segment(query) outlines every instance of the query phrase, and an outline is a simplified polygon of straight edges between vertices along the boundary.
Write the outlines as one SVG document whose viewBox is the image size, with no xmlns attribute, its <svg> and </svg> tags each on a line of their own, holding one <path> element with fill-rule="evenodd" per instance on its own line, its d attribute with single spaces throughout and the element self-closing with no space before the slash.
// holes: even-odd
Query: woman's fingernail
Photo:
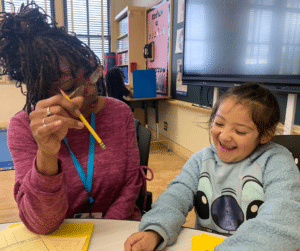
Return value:
<svg viewBox="0 0 300 251">
<path fill-rule="evenodd" d="M 82 128 L 84 127 L 84 123 L 80 121 L 79 120 L 78 125 L 81 129 Z"/>
</svg>

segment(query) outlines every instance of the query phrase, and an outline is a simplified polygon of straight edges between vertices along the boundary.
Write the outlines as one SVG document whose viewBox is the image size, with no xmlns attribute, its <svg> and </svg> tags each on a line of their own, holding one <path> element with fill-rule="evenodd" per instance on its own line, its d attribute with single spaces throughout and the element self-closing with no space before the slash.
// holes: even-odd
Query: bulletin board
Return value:
<svg viewBox="0 0 300 251">
<path fill-rule="evenodd" d="M 154 43 L 154 55 L 153 60 L 147 58 L 147 69 L 154 69 L 156 72 L 156 82 L 157 84 L 156 89 L 157 93 L 162 94 L 168 95 L 168 82 L 169 48 L 170 26 L 170 0 L 164 0 L 159 4 L 148 10 L 147 15 L 147 44 Z"/>
</svg>

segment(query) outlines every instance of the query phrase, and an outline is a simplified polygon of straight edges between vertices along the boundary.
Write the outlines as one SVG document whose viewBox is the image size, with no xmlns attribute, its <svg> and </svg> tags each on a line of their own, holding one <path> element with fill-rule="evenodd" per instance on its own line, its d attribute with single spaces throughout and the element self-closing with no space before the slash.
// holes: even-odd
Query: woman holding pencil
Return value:
<svg viewBox="0 0 300 251">
<path fill-rule="evenodd" d="M 36 4 L 32 3 L 22 7 L 18 13 L 3 13 L 0 29 L 0 51 L 1 65 L 26 95 L 26 103 L 23 109 L 11 118 L 8 130 L 8 145 L 13 158 L 15 169 L 15 179 L 14 196 L 19 208 L 20 218 L 30 231 L 45 234 L 55 231 L 66 218 L 83 218 L 87 217 L 100 218 L 140 220 L 140 211 L 135 204 L 144 178 L 140 171 L 139 156 L 132 113 L 127 105 L 116 99 L 99 96 L 96 85 L 99 77 L 100 60 L 88 47 L 75 37 L 70 35 L 62 28 L 58 28 L 54 22 L 48 24 L 49 17 Z"/>
</svg>

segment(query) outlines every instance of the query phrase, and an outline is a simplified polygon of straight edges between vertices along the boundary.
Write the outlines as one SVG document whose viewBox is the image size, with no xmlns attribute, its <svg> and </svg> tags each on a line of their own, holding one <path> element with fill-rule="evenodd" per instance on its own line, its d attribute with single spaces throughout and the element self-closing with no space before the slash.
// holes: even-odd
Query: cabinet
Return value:
<svg viewBox="0 0 300 251">
<path fill-rule="evenodd" d="M 127 71 L 128 75 L 128 86 L 131 90 L 133 88 L 132 73 L 133 70 L 146 70 L 146 61 L 143 55 L 143 49 L 146 42 L 146 8 L 142 7 L 128 6 L 120 12 L 115 18 L 116 26 L 118 31 L 117 33 L 115 53 L 116 51 L 116 64 L 121 67 L 123 71 Z"/>
</svg>

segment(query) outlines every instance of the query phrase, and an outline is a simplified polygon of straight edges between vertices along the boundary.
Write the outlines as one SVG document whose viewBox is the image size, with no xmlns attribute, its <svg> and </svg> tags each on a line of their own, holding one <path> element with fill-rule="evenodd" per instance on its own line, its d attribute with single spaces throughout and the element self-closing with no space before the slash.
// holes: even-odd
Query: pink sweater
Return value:
<svg viewBox="0 0 300 251">
<path fill-rule="evenodd" d="M 75 214 L 87 212 L 88 194 L 84 187 L 75 167 L 69 152 L 63 140 L 59 154 L 60 173 L 54 176 L 44 176 L 37 171 L 35 163 L 38 148 L 30 129 L 30 122 L 29 117 L 25 111 L 21 111 L 11 118 L 8 130 L 8 146 L 11 152 L 15 168 L 15 179 L 14 196 L 19 208 L 19 216 L 28 229 L 34 232 L 44 234 L 50 233 L 57 229 L 65 218 L 72 218 Z M 138 197 L 142 183 L 142 176 L 140 172 L 139 157 L 132 112 L 126 104 L 113 98 L 106 98 L 105 104 L 101 111 L 96 114 L 96 131 L 106 146 L 105 151 L 95 142 L 95 152 L 93 182 L 91 193 L 95 201 L 91 212 L 102 212 L 104 218 L 117 219 L 127 219 L 140 220 L 141 214 L 135 203 Z M 85 128 L 80 130 L 69 129 L 67 139 L 70 147 L 86 174 L 87 169 L 89 142 L 89 131 Z"/>
</svg>

